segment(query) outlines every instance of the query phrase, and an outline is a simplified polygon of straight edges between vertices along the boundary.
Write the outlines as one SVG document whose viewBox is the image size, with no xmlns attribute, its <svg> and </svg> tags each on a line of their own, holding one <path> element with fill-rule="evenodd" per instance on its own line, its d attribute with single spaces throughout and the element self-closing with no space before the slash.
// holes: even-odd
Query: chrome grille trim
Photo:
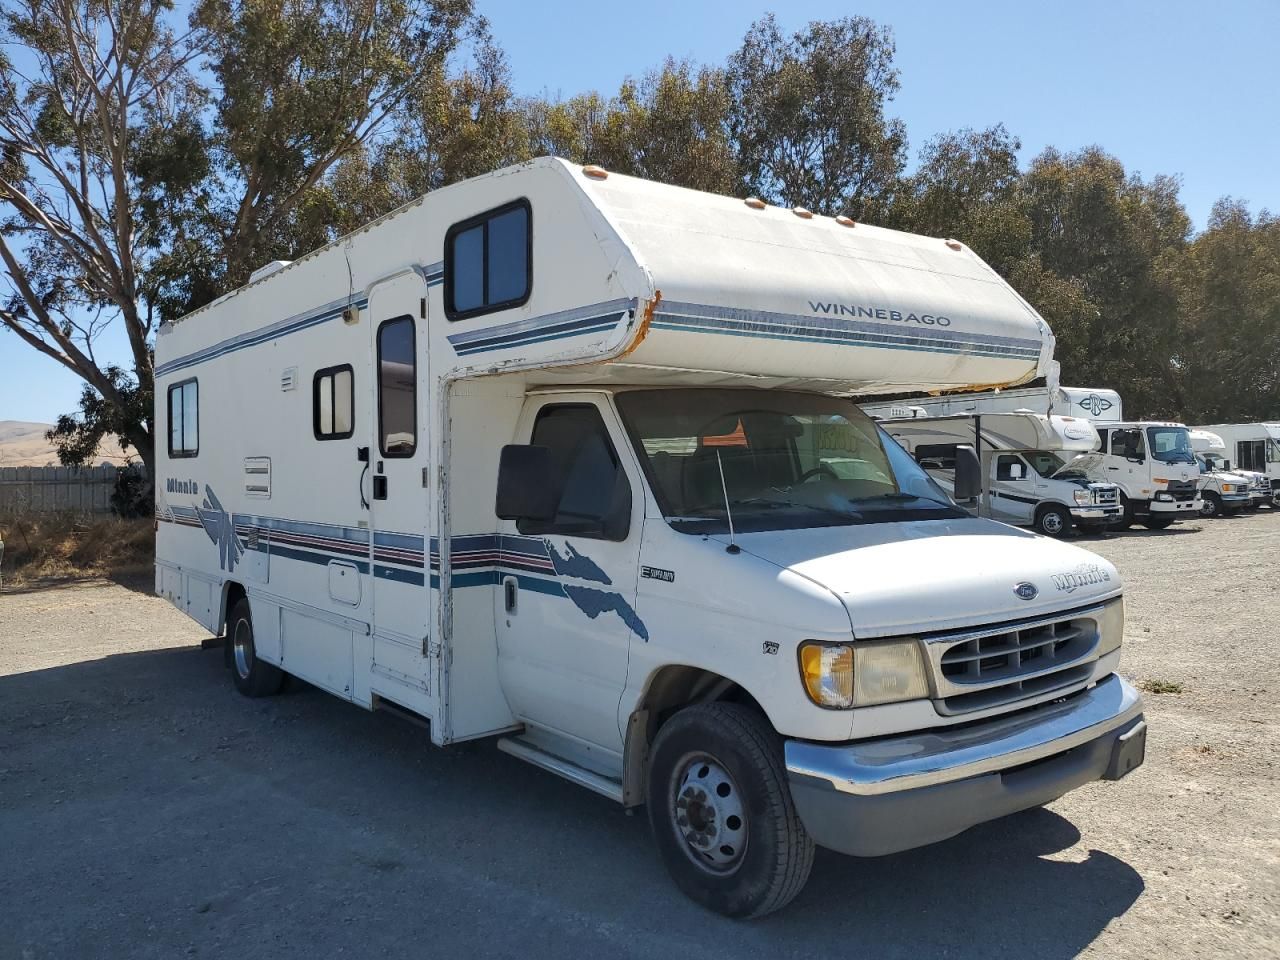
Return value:
<svg viewBox="0 0 1280 960">
<path fill-rule="evenodd" d="M 935 706 L 942 715 L 954 715 L 987 709 L 1087 682 L 1098 654 L 1100 636 L 1099 621 L 1104 605 L 1096 605 L 1035 618 L 923 636 Z"/>
</svg>

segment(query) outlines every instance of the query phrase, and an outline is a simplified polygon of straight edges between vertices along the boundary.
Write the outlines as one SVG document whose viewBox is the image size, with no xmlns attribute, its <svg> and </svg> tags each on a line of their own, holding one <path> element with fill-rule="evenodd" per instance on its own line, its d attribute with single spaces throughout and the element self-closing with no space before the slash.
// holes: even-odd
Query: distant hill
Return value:
<svg viewBox="0 0 1280 960">
<path fill-rule="evenodd" d="M 31 466 L 58 465 L 58 460 L 53 445 L 45 439 L 45 433 L 52 428 L 52 424 L 6 420 L 0 420 L 0 466 Z M 91 461 L 91 465 L 109 462 L 123 465 L 134 452 L 131 447 L 127 452 L 122 452 L 114 438 L 107 438 L 99 448 L 97 456 Z"/>
</svg>

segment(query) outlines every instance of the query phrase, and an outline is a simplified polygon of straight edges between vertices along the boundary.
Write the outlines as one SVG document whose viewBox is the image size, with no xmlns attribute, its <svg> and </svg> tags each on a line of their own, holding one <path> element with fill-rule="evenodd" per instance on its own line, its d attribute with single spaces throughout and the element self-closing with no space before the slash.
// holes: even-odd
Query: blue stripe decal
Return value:
<svg viewBox="0 0 1280 960">
<path fill-rule="evenodd" d="M 589 333 L 613 328 L 624 319 L 626 313 L 635 309 L 635 299 L 616 299 L 544 315 L 450 335 L 448 340 L 460 356 Z"/>
<path fill-rule="evenodd" d="M 334 301 L 308 313 L 299 314 L 257 330 L 224 340 L 200 351 L 169 361 L 155 368 L 155 376 L 163 376 L 201 363 L 300 331 L 342 316 L 344 309 L 353 305 L 360 309 L 367 308 L 367 298 L 357 297 Z"/>
<path fill-rule="evenodd" d="M 1028 359 L 1039 357 L 1041 345 L 1037 340 L 944 330 L 934 327 L 917 329 L 889 324 L 823 316 L 805 316 L 676 302 L 662 302 L 655 314 L 653 328 L 676 331 L 877 348 Z"/>
</svg>

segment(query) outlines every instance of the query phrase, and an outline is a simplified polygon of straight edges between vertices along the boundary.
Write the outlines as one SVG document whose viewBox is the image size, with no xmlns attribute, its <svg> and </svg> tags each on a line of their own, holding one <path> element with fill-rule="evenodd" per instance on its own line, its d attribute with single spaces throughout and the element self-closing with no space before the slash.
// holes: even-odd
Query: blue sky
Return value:
<svg viewBox="0 0 1280 960">
<path fill-rule="evenodd" d="M 857 12 L 894 28 L 902 89 L 888 110 L 906 122 L 913 151 L 936 132 L 1002 122 L 1022 140 L 1024 161 L 1050 144 L 1067 150 L 1098 143 L 1142 175 L 1175 174 L 1182 178 L 1182 198 L 1197 227 L 1203 226 L 1214 200 L 1228 194 L 1247 200 L 1253 209 L 1280 210 L 1280 113 L 1275 104 L 1280 85 L 1280 60 L 1274 45 L 1280 34 L 1280 1 L 1228 0 L 1213 4 L 1183 0 L 1077 0 L 1071 3 L 878 0 L 858 3 L 800 0 L 772 4 L 722 0 L 647 0 L 641 3 L 476 0 L 509 57 L 518 91 L 570 95 L 588 88 L 612 94 L 625 76 L 641 74 L 668 54 L 715 64 L 735 49 L 751 21 L 773 8 L 785 29 Z M 0 331 L 0 419 L 49 421 L 74 407 L 80 381 L 53 362 L 34 353 L 11 334 Z M 102 345 L 103 356 L 125 357 L 124 344 L 117 338 Z"/>
</svg>

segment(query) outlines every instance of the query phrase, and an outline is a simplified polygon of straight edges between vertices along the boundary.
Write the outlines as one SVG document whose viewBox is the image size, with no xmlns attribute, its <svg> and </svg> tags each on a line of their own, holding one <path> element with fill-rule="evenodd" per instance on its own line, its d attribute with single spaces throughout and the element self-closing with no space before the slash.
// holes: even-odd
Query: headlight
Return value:
<svg viewBox="0 0 1280 960">
<path fill-rule="evenodd" d="M 853 666 L 854 660 L 852 646 L 847 644 L 825 644 L 817 642 L 805 642 L 799 649 L 800 670 L 806 693 L 815 704 L 831 709 L 850 708 L 853 704 Z"/>
<path fill-rule="evenodd" d="M 1124 611 L 1122 598 L 1117 598 L 1104 605 L 1098 617 L 1098 628 L 1099 632 L 1098 655 L 1102 656 L 1119 648 L 1122 644 L 1124 628 Z"/>
<path fill-rule="evenodd" d="M 912 639 L 848 644 L 829 644 L 812 641 L 802 644 L 799 651 L 800 670 L 806 693 L 814 703 L 825 708 L 838 709 L 890 703 L 928 697 L 929 689 L 923 654 L 917 641 Z"/>
<path fill-rule="evenodd" d="M 1091 503 L 1091 494 L 1089 490 L 1079 489 L 1073 492 L 1074 499 L 1077 505 L 1087 505 Z"/>
</svg>

